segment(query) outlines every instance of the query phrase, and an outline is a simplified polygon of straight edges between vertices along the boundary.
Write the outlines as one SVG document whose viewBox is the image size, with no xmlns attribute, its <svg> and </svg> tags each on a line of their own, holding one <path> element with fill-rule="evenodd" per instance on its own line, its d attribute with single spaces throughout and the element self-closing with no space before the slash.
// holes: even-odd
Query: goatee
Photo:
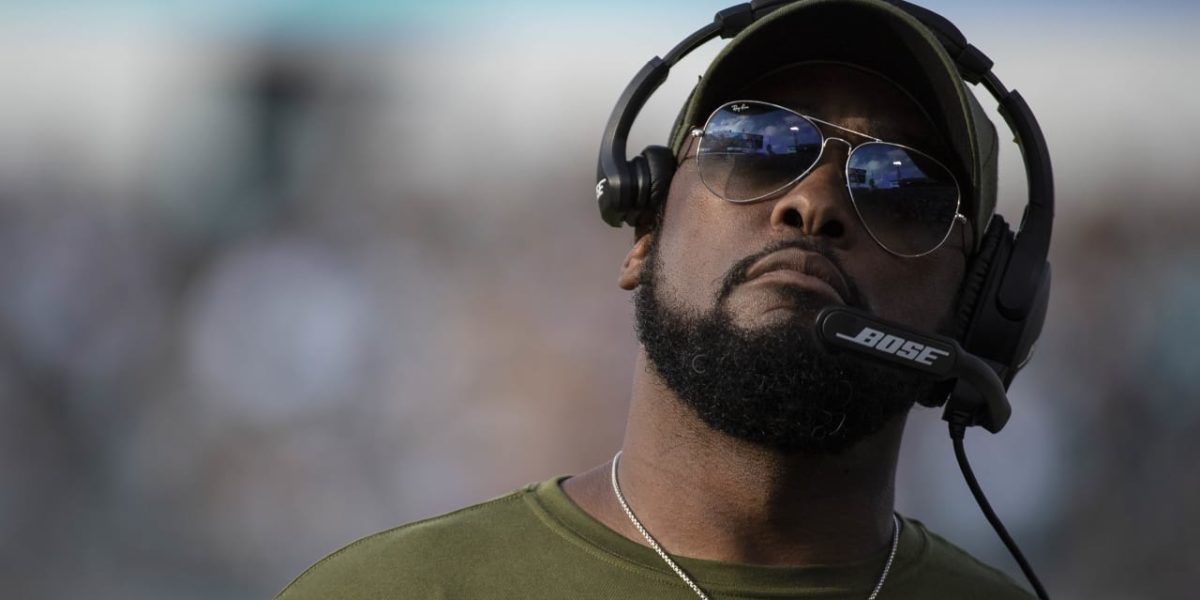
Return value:
<svg viewBox="0 0 1200 600">
<path fill-rule="evenodd" d="M 711 311 L 689 314 L 672 298 L 662 298 L 658 283 L 660 266 L 656 244 L 652 244 L 635 298 L 636 330 L 653 368 L 668 387 L 710 427 L 734 437 L 786 453 L 838 454 L 905 414 L 915 399 L 929 393 L 933 385 L 916 374 L 842 355 L 829 355 L 820 350 L 811 328 L 822 298 L 802 288 L 785 288 L 796 308 L 786 320 L 751 330 L 736 326 L 726 307 L 726 299 L 745 279 L 746 270 L 758 259 L 788 246 L 819 252 L 841 268 L 832 251 L 799 239 L 773 245 L 731 267 Z M 846 304 L 862 306 L 858 289 L 851 278 L 845 277 L 851 290 Z"/>
</svg>

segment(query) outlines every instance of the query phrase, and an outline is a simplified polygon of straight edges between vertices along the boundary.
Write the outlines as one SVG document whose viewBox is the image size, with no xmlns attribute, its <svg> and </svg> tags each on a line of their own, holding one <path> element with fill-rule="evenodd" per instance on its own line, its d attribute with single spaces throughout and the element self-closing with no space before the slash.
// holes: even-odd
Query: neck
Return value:
<svg viewBox="0 0 1200 600">
<path fill-rule="evenodd" d="M 838 456 L 786 454 L 744 442 L 708 428 L 663 385 L 639 354 L 631 406 L 618 474 L 621 489 L 636 516 L 667 551 L 675 555 L 746 564 L 779 565 L 832 564 L 865 559 L 887 547 L 891 539 L 895 468 L 904 420 L 897 420 Z M 605 465 L 564 482 L 564 491 L 588 513 L 635 542 L 645 542 L 619 507 Z"/>
</svg>

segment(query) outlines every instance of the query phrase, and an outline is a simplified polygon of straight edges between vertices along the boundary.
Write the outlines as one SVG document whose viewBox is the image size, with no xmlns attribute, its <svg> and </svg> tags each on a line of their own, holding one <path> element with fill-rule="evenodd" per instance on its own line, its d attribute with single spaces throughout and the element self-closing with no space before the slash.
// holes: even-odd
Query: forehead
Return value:
<svg viewBox="0 0 1200 600">
<path fill-rule="evenodd" d="M 834 63 L 813 63 L 786 67 L 763 76 L 736 92 L 736 97 L 771 102 L 883 140 L 907 144 L 932 152 L 944 147 L 928 115 L 910 96 L 894 83 L 880 75 L 851 66 Z"/>
</svg>

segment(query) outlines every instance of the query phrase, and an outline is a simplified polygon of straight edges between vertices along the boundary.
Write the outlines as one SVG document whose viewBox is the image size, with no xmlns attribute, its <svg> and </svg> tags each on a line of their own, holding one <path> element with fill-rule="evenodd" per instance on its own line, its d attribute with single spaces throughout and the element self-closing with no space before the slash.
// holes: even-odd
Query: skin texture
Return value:
<svg viewBox="0 0 1200 600">
<path fill-rule="evenodd" d="M 884 550 L 891 537 L 895 468 L 906 414 L 888 421 L 882 429 L 837 455 L 777 451 L 726 435 L 707 426 L 661 380 L 642 349 L 638 354 L 619 477 L 627 500 L 647 529 L 671 554 L 745 564 L 778 565 L 834 564 L 864 559 Z M 713 310 L 727 274 L 739 261 L 781 241 L 805 238 L 828 249 L 857 292 L 855 302 L 883 318 L 934 332 L 949 320 L 967 260 L 965 250 L 971 234 L 960 221 L 943 247 L 919 258 L 900 258 L 885 251 L 863 230 L 843 183 L 847 145 L 830 141 L 816 168 L 805 178 L 777 196 L 749 204 L 733 204 L 713 195 L 699 179 L 695 160 L 686 153 L 672 182 L 660 227 L 638 237 L 622 264 L 618 285 L 632 291 L 641 284 L 653 238 L 659 260 L 656 284 L 677 311 L 697 313 Z M 930 121 L 908 96 L 878 76 L 843 65 L 796 66 L 755 82 L 733 97 L 773 102 L 856 131 L 919 148 L 937 156 L 940 149 Z M 733 288 L 723 302 L 734 324 L 750 331 L 811 313 L 812 304 L 836 302 L 835 297 L 811 283 L 750 281 Z M 609 483 L 610 462 L 562 482 L 564 490 L 583 510 L 636 543 L 645 543 L 621 510 Z M 825 134 L 859 142 L 854 136 L 828 129 Z M 811 292 L 797 295 L 796 286 Z"/>
</svg>

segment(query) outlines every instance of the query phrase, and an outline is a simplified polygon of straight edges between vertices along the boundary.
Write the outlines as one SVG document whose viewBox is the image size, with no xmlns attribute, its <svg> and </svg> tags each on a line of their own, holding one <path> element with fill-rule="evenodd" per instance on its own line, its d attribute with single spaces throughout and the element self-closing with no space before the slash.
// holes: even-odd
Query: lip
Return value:
<svg viewBox="0 0 1200 600">
<path fill-rule="evenodd" d="M 845 305 L 848 296 L 847 285 L 835 267 L 825 258 L 819 254 L 796 248 L 788 248 L 770 254 L 753 264 L 747 272 L 747 282 L 762 279 L 796 284 L 825 291 Z"/>
</svg>

